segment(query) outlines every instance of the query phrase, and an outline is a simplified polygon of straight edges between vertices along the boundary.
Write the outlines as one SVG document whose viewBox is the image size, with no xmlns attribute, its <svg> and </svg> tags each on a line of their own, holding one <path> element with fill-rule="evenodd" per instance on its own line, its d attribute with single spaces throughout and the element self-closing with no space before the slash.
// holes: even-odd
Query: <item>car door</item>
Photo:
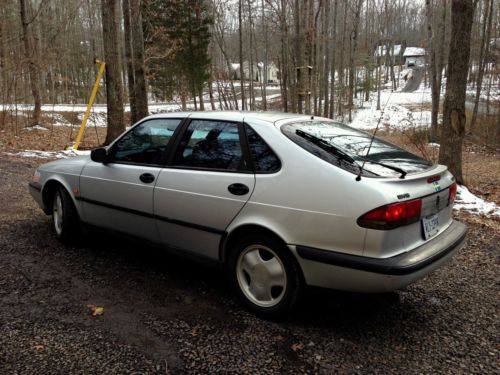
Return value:
<svg viewBox="0 0 500 375">
<path fill-rule="evenodd" d="M 160 172 L 154 194 L 154 210 L 161 240 L 167 246 L 180 249 L 213 259 L 218 259 L 219 242 L 227 227 L 249 199 L 255 185 L 255 176 L 249 167 L 249 156 L 243 150 L 243 129 L 241 123 L 199 119 L 192 119 L 185 129 L 176 151 L 169 165 Z"/>
<path fill-rule="evenodd" d="M 153 191 L 160 171 L 166 159 L 167 149 L 173 134 L 182 119 L 159 118 L 146 120 L 134 127 L 113 144 L 109 151 L 109 161 L 105 163 L 90 162 L 84 167 L 80 179 L 80 193 L 79 200 L 83 202 L 84 221 L 91 224 L 146 238 L 152 241 L 159 240 L 153 213 Z"/>
</svg>

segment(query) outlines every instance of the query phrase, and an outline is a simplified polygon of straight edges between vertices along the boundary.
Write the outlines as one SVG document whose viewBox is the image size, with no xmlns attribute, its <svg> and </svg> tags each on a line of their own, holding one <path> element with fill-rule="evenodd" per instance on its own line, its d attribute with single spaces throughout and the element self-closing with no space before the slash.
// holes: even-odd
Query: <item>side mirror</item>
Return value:
<svg viewBox="0 0 500 375">
<path fill-rule="evenodd" d="M 108 161 L 108 157 L 107 150 L 104 148 L 99 148 L 92 150 L 90 156 L 92 161 L 99 163 L 105 163 Z"/>
</svg>

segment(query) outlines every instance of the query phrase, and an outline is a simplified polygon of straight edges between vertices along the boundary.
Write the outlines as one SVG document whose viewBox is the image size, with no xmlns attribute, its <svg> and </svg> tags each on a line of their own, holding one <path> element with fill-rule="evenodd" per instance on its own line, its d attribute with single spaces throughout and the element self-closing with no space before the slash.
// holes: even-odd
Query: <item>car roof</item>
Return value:
<svg viewBox="0 0 500 375">
<path fill-rule="evenodd" d="M 221 120 L 241 122 L 245 121 L 258 120 L 268 122 L 275 125 L 280 121 L 280 125 L 288 122 L 292 120 L 302 120 L 311 119 L 311 116 L 291 113 L 277 112 L 238 111 L 194 111 L 190 112 L 176 112 L 160 113 L 149 116 L 147 119 L 170 118 L 184 118 L 188 117 L 196 119 L 204 119 Z"/>
</svg>

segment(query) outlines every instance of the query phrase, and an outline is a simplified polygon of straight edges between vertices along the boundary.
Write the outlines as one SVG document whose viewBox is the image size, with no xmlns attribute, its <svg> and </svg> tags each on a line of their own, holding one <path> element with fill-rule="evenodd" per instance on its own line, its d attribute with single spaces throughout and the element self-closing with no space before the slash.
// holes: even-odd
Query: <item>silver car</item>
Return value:
<svg viewBox="0 0 500 375">
<path fill-rule="evenodd" d="M 155 114 L 142 120 L 107 147 L 93 150 L 90 157 L 79 157 L 47 163 L 37 169 L 30 184 L 31 194 L 45 213 L 51 215 L 55 235 L 65 243 L 77 238 L 82 224 L 100 227 L 141 237 L 181 254 L 221 265 L 226 269 L 234 291 L 245 306 L 258 315 L 270 317 L 285 313 L 293 307 L 305 285 L 363 292 L 384 292 L 402 288 L 428 274 L 449 259 L 464 242 L 467 228 L 451 216 L 457 185 L 445 166 L 433 164 L 400 148 L 349 127 L 327 119 L 280 113 L 220 112 Z"/>
</svg>

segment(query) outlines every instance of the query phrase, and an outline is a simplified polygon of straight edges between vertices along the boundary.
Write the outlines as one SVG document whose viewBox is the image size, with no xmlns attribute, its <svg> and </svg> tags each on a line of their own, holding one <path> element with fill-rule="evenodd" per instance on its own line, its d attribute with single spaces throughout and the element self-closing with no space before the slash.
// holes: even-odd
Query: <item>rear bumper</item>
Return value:
<svg viewBox="0 0 500 375">
<path fill-rule="evenodd" d="M 370 292 L 381 292 L 399 289 L 423 277 L 437 268 L 451 257 L 464 243 L 467 230 L 465 225 L 457 221 L 453 221 L 451 225 L 438 236 L 418 248 L 396 256 L 384 259 L 359 256 L 301 246 L 291 247 L 301 265 L 307 285 L 311 285 L 351 291 Z"/>
</svg>

